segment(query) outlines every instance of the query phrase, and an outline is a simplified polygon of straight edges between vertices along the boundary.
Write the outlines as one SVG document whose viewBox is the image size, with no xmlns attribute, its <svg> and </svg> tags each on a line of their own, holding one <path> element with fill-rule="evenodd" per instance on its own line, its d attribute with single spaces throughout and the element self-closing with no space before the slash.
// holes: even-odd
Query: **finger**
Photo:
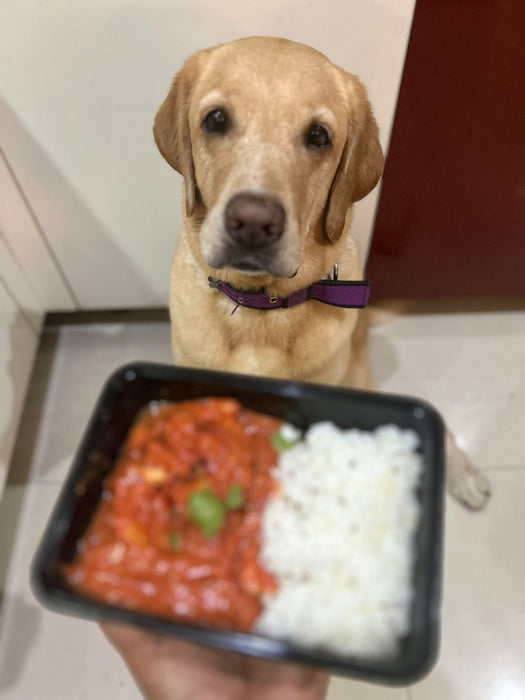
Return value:
<svg viewBox="0 0 525 700">
<path fill-rule="evenodd" d="M 99 625 L 107 639 L 109 640 L 112 645 L 121 650 L 124 650 L 137 644 L 143 642 L 143 638 L 146 633 L 136 628 L 126 625 L 103 621 L 99 623 Z"/>
<path fill-rule="evenodd" d="M 324 671 L 301 665 L 255 659 L 251 659 L 249 673 L 250 682 L 253 689 L 253 699 L 276 700 L 296 700 L 320 700 L 326 697 L 330 676 Z"/>
</svg>

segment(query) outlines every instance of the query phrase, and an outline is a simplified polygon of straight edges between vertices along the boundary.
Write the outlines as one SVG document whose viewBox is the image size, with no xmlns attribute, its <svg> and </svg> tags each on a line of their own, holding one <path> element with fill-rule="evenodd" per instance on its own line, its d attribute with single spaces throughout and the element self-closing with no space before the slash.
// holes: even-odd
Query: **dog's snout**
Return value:
<svg viewBox="0 0 525 700">
<path fill-rule="evenodd" d="M 225 226 L 228 233 L 236 243 L 246 247 L 257 248 L 270 245 L 283 235 L 285 223 L 285 210 L 280 201 L 275 196 L 252 193 L 239 193 L 230 199 L 225 210 Z"/>
</svg>

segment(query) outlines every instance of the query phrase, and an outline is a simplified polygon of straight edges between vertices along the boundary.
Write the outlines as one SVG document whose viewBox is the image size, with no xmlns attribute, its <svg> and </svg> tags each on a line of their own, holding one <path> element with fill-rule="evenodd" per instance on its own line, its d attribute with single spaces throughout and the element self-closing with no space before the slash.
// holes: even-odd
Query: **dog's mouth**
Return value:
<svg viewBox="0 0 525 700">
<path fill-rule="evenodd" d="M 220 261 L 215 260 L 211 266 L 217 269 L 233 270 L 249 276 L 266 275 L 270 275 L 275 278 L 282 279 L 290 279 L 296 276 L 299 268 L 295 266 L 291 267 L 288 261 L 282 260 L 278 257 L 270 257 L 267 259 L 258 259 L 258 257 L 249 258 L 232 256 L 227 256 Z"/>
<path fill-rule="evenodd" d="M 235 270 L 242 273 L 249 275 L 258 275 L 268 273 L 272 274 L 270 271 L 258 265 L 253 264 L 248 262 L 241 262 L 231 266 Z M 293 273 L 288 276 L 289 279 L 295 278 L 298 273 L 299 269 L 298 267 Z"/>
<path fill-rule="evenodd" d="M 231 265 L 232 269 L 243 273 L 250 274 L 259 274 L 269 272 L 259 264 L 253 262 L 241 260 Z"/>
</svg>

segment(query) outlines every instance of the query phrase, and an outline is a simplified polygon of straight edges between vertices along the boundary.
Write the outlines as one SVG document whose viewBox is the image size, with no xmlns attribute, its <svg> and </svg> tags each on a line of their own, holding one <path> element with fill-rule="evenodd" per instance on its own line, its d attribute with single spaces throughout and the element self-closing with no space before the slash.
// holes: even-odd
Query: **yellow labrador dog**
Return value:
<svg viewBox="0 0 525 700">
<path fill-rule="evenodd" d="M 356 246 L 350 235 L 353 204 L 371 192 L 381 177 L 384 162 L 377 127 L 365 89 L 357 77 L 332 64 L 324 55 L 302 44 L 278 38 L 251 37 L 201 51 L 188 60 L 178 74 L 154 121 L 154 137 L 162 156 L 184 177 L 185 203 L 185 230 L 178 243 L 171 272 L 170 306 L 174 359 L 180 365 L 372 389 L 373 385 L 366 350 L 366 329 L 358 311 L 367 300 Z M 451 486 L 456 495 L 473 507 L 481 507 L 486 499 L 486 483 L 451 442 L 458 465 Z M 337 278 L 354 283 L 345 285 L 333 279 Z"/>
</svg>

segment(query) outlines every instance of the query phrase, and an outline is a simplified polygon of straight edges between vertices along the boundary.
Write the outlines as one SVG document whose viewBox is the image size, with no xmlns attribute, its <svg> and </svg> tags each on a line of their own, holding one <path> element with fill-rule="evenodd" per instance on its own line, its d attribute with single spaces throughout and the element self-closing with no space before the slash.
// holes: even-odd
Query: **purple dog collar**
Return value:
<svg viewBox="0 0 525 700">
<path fill-rule="evenodd" d="M 261 310 L 268 310 L 282 308 L 288 308 L 312 299 L 334 306 L 345 308 L 364 308 L 368 302 L 370 287 L 367 281 L 354 281 L 322 280 L 297 291 L 286 297 L 271 296 L 261 293 L 249 293 L 235 289 L 226 283 L 209 276 L 208 280 L 211 287 L 218 290 L 237 306 L 234 311 L 240 306 Z"/>
</svg>

